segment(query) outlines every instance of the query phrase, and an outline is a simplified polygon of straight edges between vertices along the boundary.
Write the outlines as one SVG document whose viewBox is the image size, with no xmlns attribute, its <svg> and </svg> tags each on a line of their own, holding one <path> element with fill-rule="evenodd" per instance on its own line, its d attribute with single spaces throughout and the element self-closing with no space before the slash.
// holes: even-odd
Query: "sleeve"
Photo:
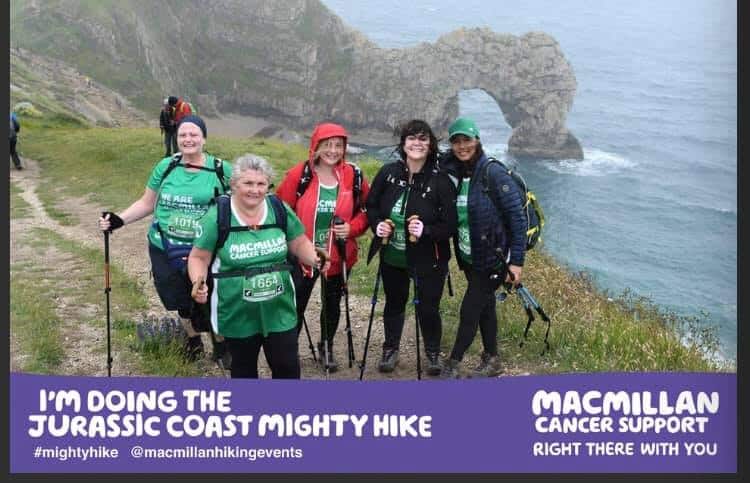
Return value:
<svg viewBox="0 0 750 483">
<path fill-rule="evenodd" d="M 147 182 L 146 187 L 151 189 L 154 191 L 158 191 L 161 184 L 164 172 L 169 163 L 169 158 L 165 158 L 156 165 L 153 169 Z"/>
<path fill-rule="evenodd" d="M 304 227 L 302 223 L 298 217 L 288 204 L 284 201 L 284 206 L 286 210 L 287 214 L 287 240 L 293 240 L 300 236 L 300 235 L 304 235 L 305 231 Z"/>
<path fill-rule="evenodd" d="M 515 181 L 496 163 L 492 163 L 488 168 L 488 179 L 492 180 L 490 192 L 496 207 L 500 210 L 500 216 L 506 229 L 510 231 L 510 247 L 511 253 L 510 264 L 520 266 L 524 264 L 526 244 L 526 223 L 523 211 L 523 203 L 520 191 Z"/>
<path fill-rule="evenodd" d="M 287 171 L 279 186 L 276 191 L 276 195 L 283 201 L 290 206 L 292 210 L 296 209 L 296 197 L 297 187 L 301 173 L 302 168 L 303 170 L 302 162 Z"/>
<path fill-rule="evenodd" d="M 447 174 L 442 173 L 437 176 L 438 196 L 437 202 L 438 222 L 431 225 L 425 225 L 424 230 L 426 235 L 437 241 L 446 240 L 450 238 L 456 233 L 457 228 L 456 190 Z"/>
<path fill-rule="evenodd" d="M 378 171 L 368 192 L 366 199 L 366 214 L 371 230 L 375 232 L 377 225 L 386 218 L 380 213 L 380 199 L 382 195 L 385 184 L 383 180 L 385 176 L 386 169 L 387 164 Z"/>
<path fill-rule="evenodd" d="M 370 190 L 370 188 L 363 173 L 360 197 L 358 203 L 360 205 L 354 208 L 354 214 L 350 222 L 351 228 L 349 238 L 355 238 L 361 236 L 367 229 L 369 225 L 368 219 L 365 207 Z"/>
<path fill-rule="evenodd" d="M 193 242 L 194 246 L 211 252 L 215 249 L 218 238 L 217 209 L 216 205 L 212 205 L 206 213 L 197 222 L 196 235 Z"/>
</svg>

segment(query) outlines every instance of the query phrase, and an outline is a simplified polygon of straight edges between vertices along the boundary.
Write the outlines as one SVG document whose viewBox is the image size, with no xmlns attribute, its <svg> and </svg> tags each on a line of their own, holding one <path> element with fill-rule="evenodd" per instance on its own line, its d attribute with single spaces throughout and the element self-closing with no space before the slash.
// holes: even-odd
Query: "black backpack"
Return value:
<svg viewBox="0 0 750 483">
<path fill-rule="evenodd" d="M 308 162 L 305 162 L 302 174 L 300 177 L 296 192 L 296 199 L 299 199 L 304 194 L 312 179 L 313 173 Z M 356 208 L 359 204 L 361 193 L 362 181 L 363 177 L 361 169 L 357 165 L 350 163 L 346 163 L 351 166 L 354 172 L 353 195 L 354 205 Z"/>
<path fill-rule="evenodd" d="M 186 166 L 200 169 L 206 171 L 215 172 L 216 175 L 222 187 L 224 194 L 229 190 L 225 183 L 224 178 L 225 176 L 223 168 L 223 162 L 219 157 L 214 157 L 214 168 L 208 168 L 204 166 L 199 166 L 181 163 L 182 159 L 182 154 L 178 152 L 173 155 L 170 162 L 161 178 L 160 185 L 163 184 L 168 175 L 178 166 L 186 167 Z"/>
<path fill-rule="evenodd" d="M 501 166 L 509 176 L 513 179 L 522 195 L 522 199 L 525 201 L 522 207 L 526 224 L 526 250 L 531 250 L 541 238 L 541 233 L 545 223 L 544 215 L 540 204 L 535 194 L 529 190 L 525 181 L 519 173 L 512 169 L 508 168 L 505 164 L 498 160 L 490 157 L 484 166 L 481 175 L 481 179 L 483 186 L 483 191 L 495 204 L 495 198 L 489 195 L 488 169 L 491 163 L 495 163 Z M 500 212 L 500 207 L 496 207 Z"/>
<path fill-rule="evenodd" d="M 184 270 L 187 262 L 187 258 L 193 245 L 176 244 L 172 244 L 165 235 L 160 225 L 154 220 L 154 225 L 161 237 L 167 257 L 167 261 L 170 267 L 179 270 Z M 172 157 L 160 181 L 160 186 L 162 185 L 170 173 L 179 166 L 184 167 L 188 166 L 216 173 L 224 193 L 228 192 L 228 188 L 225 184 L 224 179 L 223 161 L 214 156 L 214 168 L 209 168 L 181 163 L 182 157 L 182 153 L 175 153 Z M 218 189 L 215 189 L 214 200 L 219 197 Z"/>
<path fill-rule="evenodd" d="M 230 232 L 249 231 L 274 228 L 280 228 L 287 235 L 287 212 L 281 199 L 272 194 L 268 195 L 274 214 L 276 222 L 272 224 L 245 226 L 231 226 L 231 209 L 230 196 L 225 193 L 219 195 L 214 198 L 217 208 L 217 219 L 218 233 L 217 242 L 214 248 L 209 265 L 209 272 L 206 282 L 209 287 L 209 292 L 213 290 L 213 279 L 240 276 L 254 275 L 267 272 L 292 269 L 293 265 L 289 254 L 286 263 L 248 270 L 217 273 L 210 272 L 218 252 L 225 244 Z M 209 301 L 206 305 L 193 304 L 192 326 L 198 332 L 211 332 Z"/>
<path fill-rule="evenodd" d="M 270 224 L 247 226 L 231 226 L 231 213 L 230 196 L 226 194 L 221 194 L 215 198 L 217 209 L 218 238 L 212 259 L 215 258 L 216 254 L 224 245 L 228 237 L 230 232 L 249 231 L 273 228 L 280 228 L 287 235 L 287 213 L 283 203 L 276 195 L 272 194 L 267 195 L 272 207 L 276 221 L 275 223 Z"/>
</svg>

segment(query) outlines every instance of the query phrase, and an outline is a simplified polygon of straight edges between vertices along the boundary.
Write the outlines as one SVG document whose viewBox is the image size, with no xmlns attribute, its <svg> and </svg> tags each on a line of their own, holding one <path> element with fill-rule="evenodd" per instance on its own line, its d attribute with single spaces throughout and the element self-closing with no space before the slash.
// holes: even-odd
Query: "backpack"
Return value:
<svg viewBox="0 0 750 483">
<path fill-rule="evenodd" d="M 513 169 L 509 169 L 505 164 L 498 160 L 490 157 L 485 165 L 481 174 L 481 179 L 483 186 L 483 192 L 495 203 L 495 198 L 489 195 L 488 169 L 491 163 L 495 163 L 501 166 L 509 176 L 513 179 L 522 195 L 525 202 L 522 207 L 526 225 L 526 250 L 531 250 L 541 238 L 541 232 L 545 223 L 544 215 L 540 204 L 535 194 L 529 190 L 525 181 L 521 175 Z M 496 208 L 500 211 L 500 209 L 496 204 Z"/>
<path fill-rule="evenodd" d="M 12 139 L 17 137 L 17 132 L 19 129 L 19 125 L 16 118 L 15 113 L 11 113 L 9 121 L 9 139 Z"/>
<path fill-rule="evenodd" d="M 190 167 L 194 167 L 202 170 L 215 172 L 225 194 L 229 190 L 224 181 L 223 161 L 219 157 L 214 157 L 214 168 L 207 168 L 204 166 L 198 166 L 190 165 Z M 175 153 L 172 157 L 169 164 L 161 178 L 160 185 L 164 182 L 168 175 L 178 166 L 187 166 L 183 164 L 180 164 L 182 159 L 182 153 Z"/>
<path fill-rule="evenodd" d="M 210 293 L 213 289 L 214 279 L 242 276 L 250 276 L 268 272 L 284 270 L 291 271 L 293 267 L 289 254 L 286 263 L 246 270 L 217 273 L 211 271 L 218 252 L 225 244 L 230 232 L 248 231 L 275 228 L 281 228 L 287 235 L 287 212 L 281 199 L 272 194 L 268 195 L 274 214 L 276 222 L 271 224 L 248 226 L 231 226 L 231 200 L 229 195 L 225 193 L 218 195 L 214 198 L 217 208 L 217 219 L 218 235 L 216 244 L 212 253 L 207 281 Z M 193 304 L 193 311 L 192 326 L 198 332 L 211 332 L 210 313 L 210 301 L 206 304 Z"/>
<path fill-rule="evenodd" d="M 195 114 L 193 115 L 198 115 L 198 111 L 197 110 L 191 102 L 184 101 L 187 106 L 188 106 L 189 110 L 189 112 L 185 115 Z"/>
<path fill-rule="evenodd" d="M 276 221 L 275 223 L 270 224 L 247 226 L 231 226 L 231 212 L 230 197 L 227 193 L 216 196 L 215 200 L 217 207 L 217 215 L 218 237 L 212 261 L 216 254 L 224 245 L 228 237 L 230 232 L 249 231 L 273 228 L 280 228 L 287 235 L 287 213 L 283 203 L 276 195 L 267 194 L 272 207 Z"/>
<path fill-rule="evenodd" d="M 363 177 L 361 169 L 357 165 L 350 163 L 346 163 L 351 166 L 354 171 L 353 194 L 353 202 L 355 207 L 359 206 Z M 304 194 L 312 179 L 313 173 L 308 162 L 306 162 L 299 180 L 296 192 L 296 198 L 299 199 Z"/>
<path fill-rule="evenodd" d="M 193 245 L 175 244 L 171 243 L 162 230 L 158 223 L 154 220 L 154 226 L 159 233 L 166 253 L 169 266 L 177 270 L 181 270 L 185 268 L 186 260 Z M 207 168 L 203 166 L 190 166 L 198 168 L 202 170 L 215 172 L 222 187 L 224 194 L 229 190 L 224 181 L 223 161 L 214 156 L 214 168 Z M 176 167 L 180 166 L 184 167 L 187 165 L 181 164 L 182 157 L 181 153 L 176 153 L 171 159 L 160 181 L 160 187 L 168 176 Z M 219 196 L 218 189 L 215 189 L 215 199 Z"/>
</svg>

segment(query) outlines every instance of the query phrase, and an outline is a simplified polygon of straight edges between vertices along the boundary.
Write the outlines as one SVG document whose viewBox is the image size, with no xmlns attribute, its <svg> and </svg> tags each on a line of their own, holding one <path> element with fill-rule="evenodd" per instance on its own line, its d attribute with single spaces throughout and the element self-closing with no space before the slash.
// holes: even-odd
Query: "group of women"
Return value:
<svg viewBox="0 0 750 483">
<path fill-rule="evenodd" d="M 161 160 L 152 171 L 143 195 L 122 213 L 107 212 L 99 220 L 100 230 L 110 231 L 154 213 L 148 241 L 155 287 L 166 309 L 177 310 L 188 335 L 187 353 L 194 357 L 203 350 L 200 336 L 195 329 L 208 306 L 215 352 L 226 349 L 231 356 L 231 377 L 256 378 L 261 347 L 274 378 L 300 378 L 298 339 L 314 285 L 319 278 L 322 284 L 319 351 L 322 367 L 331 373 L 339 366 L 333 355 L 334 338 L 339 326 L 341 300 L 349 274 L 358 259 L 356 239 L 369 228 L 374 232 L 369 257 L 379 253 L 378 277 L 382 279 L 385 294 L 383 351 L 377 370 L 390 373 L 397 366 L 410 284 L 415 289 L 415 316 L 423 338 L 428 375 L 459 378 L 462 358 L 480 328 L 484 350 L 474 376 L 495 376 L 502 371 L 497 349 L 497 325 L 494 291 L 504 282 L 517 284 L 521 281 L 525 242 L 520 194 L 506 173 L 494 163 L 488 166 L 474 122 L 460 117 L 448 128 L 451 151 L 438 162 L 438 141 L 428 123 L 412 119 L 401 127 L 397 162 L 384 164 L 369 185 L 356 166 L 346 161 L 347 133 L 342 126 L 328 122 L 318 125 L 312 134 L 308 158 L 287 171 L 275 194 L 271 193 L 274 170 L 265 158 L 247 153 L 231 163 L 215 159 L 203 149 L 208 134 L 204 121 L 198 116 L 186 116 L 177 127 L 178 155 Z M 462 301 L 456 341 L 446 361 L 440 359 L 442 327 L 439 305 L 448 272 L 452 238 L 458 263 L 469 283 Z M 213 199 L 220 192 L 229 193 L 228 216 Z M 219 229 L 223 215 L 231 222 L 228 234 Z M 482 175 L 489 179 L 492 189 L 485 190 Z"/>
</svg>

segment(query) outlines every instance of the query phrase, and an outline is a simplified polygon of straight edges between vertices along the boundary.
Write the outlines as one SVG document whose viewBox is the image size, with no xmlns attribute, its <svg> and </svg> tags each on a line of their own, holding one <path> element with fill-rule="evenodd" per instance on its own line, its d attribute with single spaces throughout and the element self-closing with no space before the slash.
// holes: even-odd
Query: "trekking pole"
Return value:
<svg viewBox="0 0 750 483">
<path fill-rule="evenodd" d="M 418 284 L 417 279 L 416 268 L 413 275 L 414 289 L 414 294 L 413 301 L 415 313 L 416 341 L 416 358 L 417 376 L 418 380 L 421 380 L 421 368 L 420 345 L 420 328 L 419 307 Z"/>
<path fill-rule="evenodd" d="M 525 299 L 531 307 L 533 307 L 545 322 L 547 322 L 547 327 L 544 340 L 545 347 L 540 355 L 544 355 L 550 347 L 548 340 L 548 338 L 551 326 L 551 320 L 544 311 L 543 309 L 536 300 L 531 294 L 523 285 L 519 285 L 517 290 Z"/>
<path fill-rule="evenodd" d="M 308 326 L 306 320 L 304 313 L 302 315 L 301 313 L 302 322 L 307 338 L 308 342 L 314 361 L 317 362 L 317 358 L 315 349 L 312 340 Z"/>
<path fill-rule="evenodd" d="M 217 365 L 220 369 L 222 374 L 225 378 L 229 377 L 227 375 L 226 369 L 223 362 L 222 357 L 217 357 L 216 360 Z M 212 344 L 213 349 L 215 352 L 217 345 L 217 341 L 213 329 L 209 330 L 210 337 Z"/>
<path fill-rule="evenodd" d="M 363 358 L 360 365 L 360 374 L 359 379 L 361 382 L 365 370 L 367 354 L 370 340 L 371 330 L 373 322 L 378 292 L 381 277 L 380 264 L 376 273 L 376 278 L 373 295 L 371 301 L 371 309 L 363 353 Z"/>
<path fill-rule="evenodd" d="M 346 252 L 345 247 L 346 243 L 346 239 L 336 237 L 336 244 L 342 263 L 343 290 L 345 301 L 346 328 L 348 349 L 348 367 L 352 368 L 353 362 L 356 358 L 354 352 L 353 341 L 350 318 L 349 298 L 348 287 L 348 279 L 346 263 Z M 333 220 L 333 225 L 342 225 L 346 222 L 338 216 L 335 216 Z"/>
<path fill-rule="evenodd" d="M 112 360 L 111 353 L 111 325 L 110 302 L 111 283 L 110 272 L 109 239 L 111 229 L 104 231 L 104 261 L 105 283 L 106 313 L 107 345 L 107 376 L 111 377 Z M 106 213 L 102 212 L 102 217 L 106 217 Z"/>
<path fill-rule="evenodd" d="M 326 298 L 327 294 L 327 286 L 325 274 L 319 270 L 320 278 L 321 306 L 320 318 L 321 326 L 321 336 L 323 340 L 323 352 L 322 356 L 326 379 L 327 381 L 330 375 L 329 358 L 329 352 L 327 318 L 326 310 L 327 302 Z M 316 248 L 322 262 L 325 263 L 325 259 L 327 255 L 324 250 Z"/>
</svg>

